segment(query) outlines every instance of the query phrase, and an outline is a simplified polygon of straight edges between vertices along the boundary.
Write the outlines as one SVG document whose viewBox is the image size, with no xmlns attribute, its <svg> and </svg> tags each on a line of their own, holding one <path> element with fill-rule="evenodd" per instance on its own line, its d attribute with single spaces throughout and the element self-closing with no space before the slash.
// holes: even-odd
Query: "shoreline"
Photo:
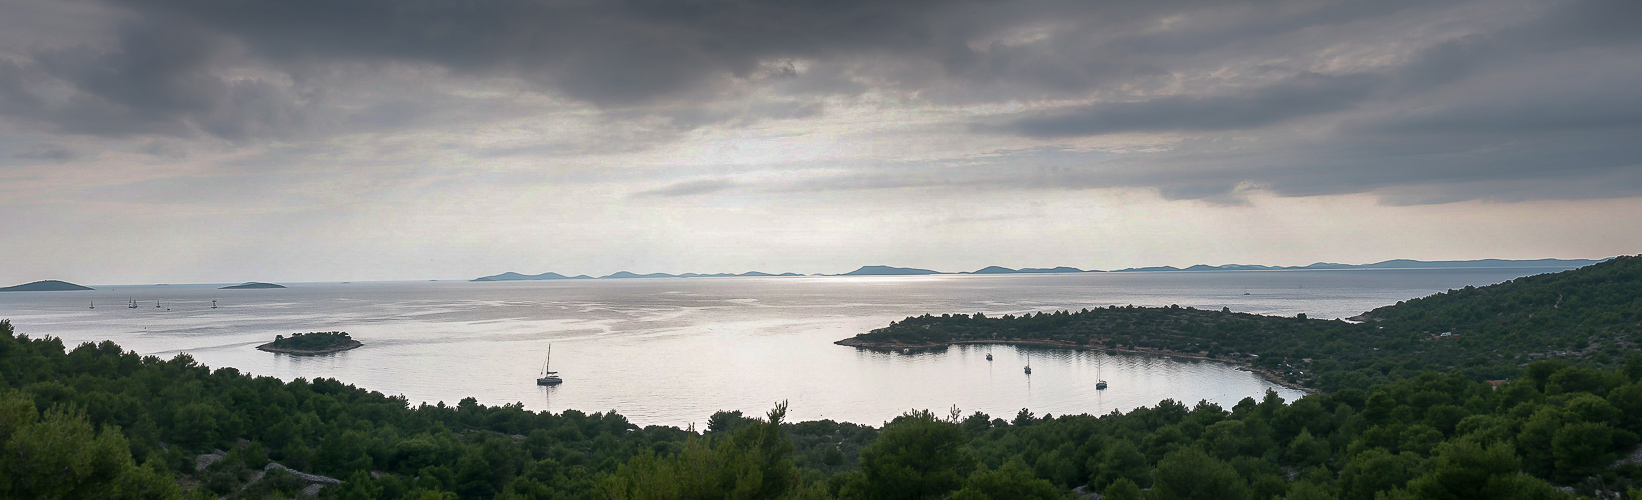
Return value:
<svg viewBox="0 0 1642 500">
<path fill-rule="evenodd" d="M 279 354 L 284 354 L 300 356 L 309 356 L 336 353 L 363 347 L 363 343 L 355 340 L 348 345 L 337 346 L 318 350 L 309 350 L 274 347 L 272 342 L 257 346 L 257 350 Z"/>
<path fill-rule="evenodd" d="M 888 343 L 865 341 L 852 337 L 833 342 L 837 345 L 873 350 L 887 351 L 932 349 L 949 347 L 953 345 L 1027 345 L 1079 350 L 1096 350 L 1110 353 L 1155 355 L 1169 357 L 1222 363 L 1233 366 L 1238 370 L 1252 373 L 1273 384 L 1309 395 L 1323 393 L 1319 390 L 1287 381 L 1261 368 L 1255 367 L 1245 361 L 1225 359 L 1165 350 L 1115 348 L 1101 346 L 1097 344 L 1079 344 L 1071 342 L 1047 340 L 960 340 L 914 344 Z"/>
</svg>

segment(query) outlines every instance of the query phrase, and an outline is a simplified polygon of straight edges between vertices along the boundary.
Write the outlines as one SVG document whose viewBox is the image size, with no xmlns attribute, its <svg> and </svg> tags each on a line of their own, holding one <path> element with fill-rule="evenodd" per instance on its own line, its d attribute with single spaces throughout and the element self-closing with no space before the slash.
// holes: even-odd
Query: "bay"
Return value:
<svg viewBox="0 0 1642 500">
<path fill-rule="evenodd" d="M 205 365 L 284 379 L 328 377 L 413 401 L 453 403 L 470 396 L 485 404 L 521 403 L 530 410 L 617 411 L 639 425 L 703 425 L 715 410 L 739 410 L 755 415 L 786 399 L 793 420 L 830 419 L 877 425 L 911 409 L 979 411 L 1007 420 L 1024 408 L 1038 414 L 1105 414 L 1174 399 L 1189 405 L 1203 399 L 1226 407 L 1273 389 L 1288 400 L 1301 394 L 1221 363 L 1154 356 L 1012 346 L 959 346 L 933 351 L 886 354 L 831 343 L 912 315 L 980 312 L 995 315 L 1123 305 L 1196 307 L 1288 316 L 1303 312 L 1314 318 L 1345 318 L 1382 305 L 1468 285 L 1483 285 L 1555 269 L 1325 270 L 838 277 L 678 278 L 568 281 L 295 283 L 284 289 L 218 290 L 216 285 L 100 286 L 89 292 L 23 292 L 0 294 L 0 318 L 10 318 L 21 334 L 60 337 L 70 349 L 82 342 L 110 340 L 139 353 L 167 358 L 185 352 Z M 366 347 L 330 355 L 303 358 L 254 350 L 281 333 L 347 330 Z M 533 383 L 551 343 L 554 369 L 564 375 L 565 384 L 546 388 Z M 1111 382 L 1109 390 L 1094 390 L 1098 378 Z"/>
</svg>

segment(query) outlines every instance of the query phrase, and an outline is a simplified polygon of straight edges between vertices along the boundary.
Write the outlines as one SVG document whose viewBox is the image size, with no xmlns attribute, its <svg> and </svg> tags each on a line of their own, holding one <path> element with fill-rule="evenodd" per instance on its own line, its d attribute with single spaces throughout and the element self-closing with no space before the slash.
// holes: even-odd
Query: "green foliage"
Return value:
<svg viewBox="0 0 1642 500">
<path fill-rule="evenodd" d="M 99 430 L 94 428 L 81 413 L 72 409 L 54 406 L 42 414 L 36 411 L 35 404 L 24 394 L 8 389 L 0 389 L 0 472 L 0 498 L 98 498 L 119 499 L 178 498 L 182 493 L 156 461 L 138 467 L 131 458 L 127 440 L 115 429 L 105 426 Z"/>
<path fill-rule="evenodd" d="M 1423 474 L 1409 482 L 1406 490 L 1394 491 L 1390 496 L 1394 498 L 1414 498 L 1435 500 L 1532 499 L 1547 499 L 1570 497 L 1553 488 L 1544 481 L 1518 472 L 1520 463 L 1509 445 L 1503 444 L 1485 447 L 1466 440 L 1443 444 Z"/>
<path fill-rule="evenodd" d="M 886 425 L 876 441 L 861 451 L 861 473 L 857 481 L 846 485 L 846 495 L 869 499 L 905 499 L 936 498 L 960 488 L 977 464 L 972 452 L 964 447 L 969 438 L 958 424 L 939 420 L 928 410 L 902 415 Z"/>
<path fill-rule="evenodd" d="M 742 499 L 775 498 L 794 495 L 796 470 L 790 459 L 794 445 L 783 435 L 781 424 L 786 412 L 786 403 L 780 403 L 768 415 L 768 419 L 741 425 L 731 434 L 717 436 L 713 439 L 690 439 L 682 451 L 670 457 L 658 458 L 648 453 L 635 458 L 606 480 L 602 488 L 604 497 L 612 499 Z"/>
<path fill-rule="evenodd" d="M 1121 478 L 1111 483 L 1104 491 L 1103 494 L 1103 500 L 1143 500 L 1144 498 L 1142 491 L 1134 482 L 1126 478 Z"/>
<path fill-rule="evenodd" d="M 328 349 L 353 345 L 357 342 L 346 332 L 334 331 L 327 332 L 293 333 L 290 337 L 278 336 L 268 346 L 278 348 L 311 351 Z"/>
<path fill-rule="evenodd" d="M 1195 447 L 1188 447 L 1169 454 L 1156 464 L 1152 497 L 1159 500 L 1241 500 L 1249 497 L 1248 485 L 1231 465 L 1212 457 Z"/>
<path fill-rule="evenodd" d="M 1053 500 L 1059 497 L 1054 485 L 1046 480 L 1036 478 L 1028 471 L 1011 462 L 1000 469 L 980 472 L 970 477 L 965 487 L 948 497 L 954 500 L 986 500 L 990 499 Z"/>
</svg>

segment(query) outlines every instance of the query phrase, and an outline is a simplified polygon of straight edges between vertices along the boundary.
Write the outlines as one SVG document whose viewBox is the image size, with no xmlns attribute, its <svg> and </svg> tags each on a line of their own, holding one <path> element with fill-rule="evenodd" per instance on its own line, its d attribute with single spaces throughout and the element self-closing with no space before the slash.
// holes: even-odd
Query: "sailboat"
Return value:
<svg viewBox="0 0 1642 500">
<path fill-rule="evenodd" d="M 138 307 L 137 302 L 135 299 L 131 299 L 128 305 L 129 310 L 130 309 L 135 309 Z"/>
<path fill-rule="evenodd" d="M 988 361 L 992 361 L 993 359 L 993 357 L 991 353 L 987 353 L 989 354 L 986 354 L 985 359 Z"/>
<path fill-rule="evenodd" d="M 1100 374 L 1101 369 L 1101 365 L 1097 363 L 1097 382 L 1095 388 L 1098 390 L 1105 390 L 1108 386 L 1107 382 L 1102 378 Z"/>
<path fill-rule="evenodd" d="M 92 302 L 91 300 L 89 309 L 95 309 L 95 305 L 93 300 Z"/>
<path fill-rule="evenodd" d="M 551 352 L 551 344 L 550 344 L 547 356 L 542 372 L 542 376 L 537 379 L 537 385 L 556 385 L 564 382 L 555 372 L 550 370 Z"/>
<path fill-rule="evenodd" d="M 1027 358 L 1027 362 L 1026 365 L 1024 369 L 1025 374 L 1029 375 L 1033 372 L 1030 366 L 1030 358 L 1028 354 Z"/>
</svg>

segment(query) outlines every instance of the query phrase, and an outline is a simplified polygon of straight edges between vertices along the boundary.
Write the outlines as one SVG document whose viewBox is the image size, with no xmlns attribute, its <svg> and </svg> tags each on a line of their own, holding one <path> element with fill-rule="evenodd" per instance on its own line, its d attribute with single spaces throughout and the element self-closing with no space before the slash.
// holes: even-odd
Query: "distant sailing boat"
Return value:
<svg viewBox="0 0 1642 500">
<path fill-rule="evenodd" d="M 1024 370 L 1025 374 L 1029 375 L 1033 372 L 1030 366 L 1030 358 L 1029 353 L 1027 357 L 1027 362 L 1025 367 Z"/>
<path fill-rule="evenodd" d="M 989 361 L 993 361 L 993 357 L 991 353 L 987 353 L 985 357 L 986 360 Z"/>
<path fill-rule="evenodd" d="M 558 376 L 556 372 L 550 370 L 551 352 L 551 344 L 550 344 L 546 360 L 542 372 L 542 376 L 536 380 L 538 385 L 556 385 L 562 383 L 562 379 Z"/>
<path fill-rule="evenodd" d="M 1101 378 L 1100 372 L 1101 370 L 1101 365 L 1097 363 L 1097 382 L 1095 388 L 1098 390 L 1105 390 L 1108 386 L 1107 381 Z"/>
<path fill-rule="evenodd" d="M 132 309 L 136 309 L 138 307 L 137 302 L 135 299 L 130 299 L 130 301 L 128 305 L 128 308 Z"/>
<path fill-rule="evenodd" d="M 93 300 L 92 302 L 91 300 L 89 309 L 95 309 L 95 305 Z"/>
<path fill-rule="evenodd" d="M 217 304 L 217 300 L 212 300 L 212 308 L 214 309 L 218 308 Z"/>
</svg>

